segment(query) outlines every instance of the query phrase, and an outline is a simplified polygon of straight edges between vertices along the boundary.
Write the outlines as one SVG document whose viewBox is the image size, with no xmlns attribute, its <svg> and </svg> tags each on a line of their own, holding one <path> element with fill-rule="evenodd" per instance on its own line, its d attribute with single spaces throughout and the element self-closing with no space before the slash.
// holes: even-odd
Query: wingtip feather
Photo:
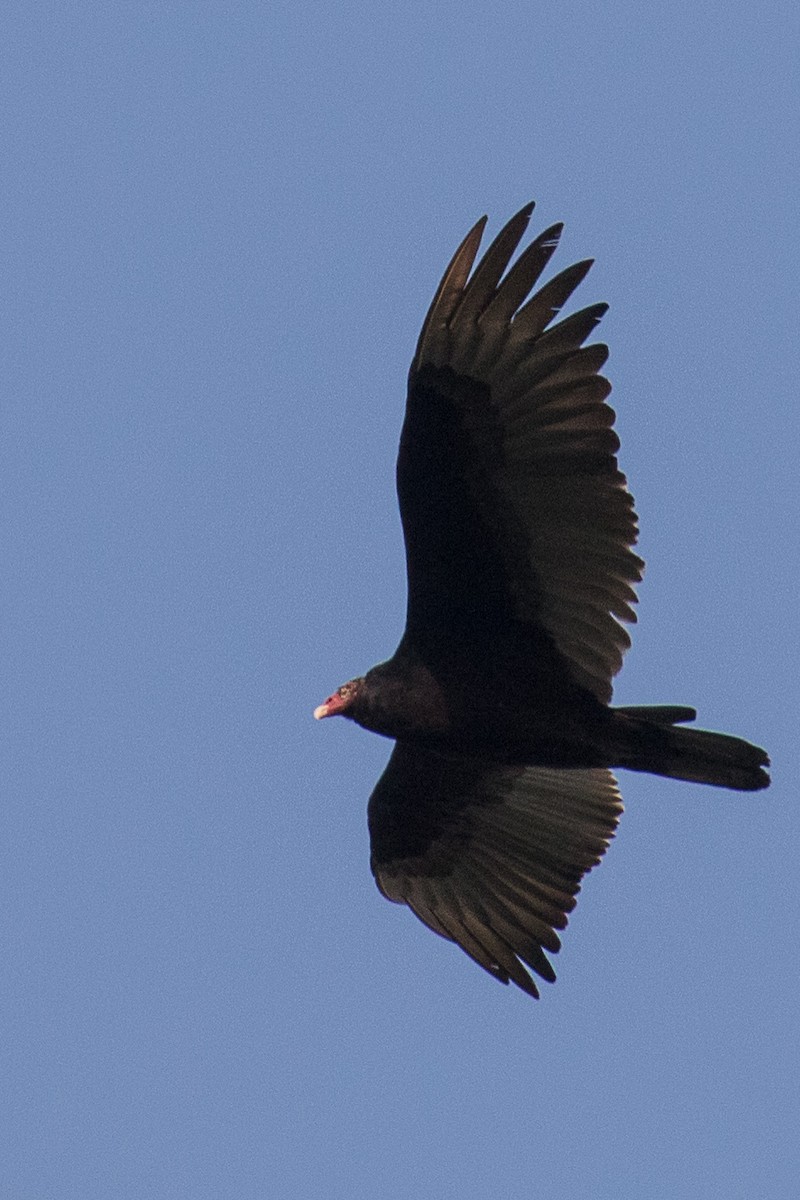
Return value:
<svg viewBox="0 0 800 1200">
<path fill-rule="evenodd" d="M 422 327 L 412 365 L 412 373 L 425 355 L 429 336 L 437 329 L 446 324 L 459 300 L 475 260 L 489 215 L 484 214 L 472 227 L 462 241 L 452 257 L 435 293 Z"/>
</svg>

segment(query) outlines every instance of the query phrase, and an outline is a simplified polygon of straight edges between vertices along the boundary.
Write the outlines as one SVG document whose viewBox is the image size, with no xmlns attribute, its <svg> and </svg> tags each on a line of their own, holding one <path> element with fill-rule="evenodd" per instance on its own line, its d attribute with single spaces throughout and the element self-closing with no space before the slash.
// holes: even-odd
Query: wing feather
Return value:
<svg viewBox="0 0 800 1200">
<path fill-rule="evenodd" d="M 622 623 L 631 622 L 643 563 L 632 550 L 637 538 L 637 520 L 624 475 L 618 470 L 614 411 L 606 402 L 611 386 L 599 373 L 609 353 L 603 344 L 584 346 L 607 307 L 593 304 L 553 324 L 553 319 L 588 272 L 591 259 L 567 268 L 530 296 L 559 239 L 561 225 L 546 230 L 508 267 L 530 220 L 531 204 L 508 222 L 473 271 L 485 218 L 470 231 L 447 269 L 424 324 L 410 374 L 408 402 L 398 462 L 398 490 L 406 542 L 409 582 L 407 636 L 418 643 L 434 625 L 439 644 L 449 637 L 456 652 L 467 640 L 485 662 L 504 639 L 516 646 L 518 627 L 535 626 L 551 641 L 549 662 L 519 661 L 518 670 L 534 694 L 544 679 L 554 679 L 556 659 L 565 679 L 607 703 L 629 639 Z M 542 648 L 541 638 L 526 643 Z M 513 655 L 497 654 L 506 664 Z"/>
<path fill-rule="evenodd" d="M 510 333 L 513 341 L 528 340 L 537 337 L 550 323 L 585 277 L 594 262 L 591 258 L 577 263 L 559 273 L 519 310 L 510 325 Z"/>
<path fill-rule="evenodd" d="M 564 224 L 558 223 L 545 230 L 525 249 L 510 269 L 481 315 L 481 324 L 486 328 L 490 326 L 504 329 L 537 282 L 558 245 Z"/>
<path fill-rule="evenodd" d="M 544 952 L 555 953 L 561 948 L 557 930 L 565 928 L 584 874 L 598 863 L 614 833 L 622 807 L 614 777 L 605 769 L 562 770 L 506 766 L 449 758 L 402 742 L 398 743 L 368 805 L 372 848 L 371 863 L 378 887 L 388 899 L 405 904 L 433 931 L 459 945 L 466 954 L 501 982 L 513 982 L 530 995 L 539 995 L 526 967 L 549 982 L 556 976 Z"/>
</svg>

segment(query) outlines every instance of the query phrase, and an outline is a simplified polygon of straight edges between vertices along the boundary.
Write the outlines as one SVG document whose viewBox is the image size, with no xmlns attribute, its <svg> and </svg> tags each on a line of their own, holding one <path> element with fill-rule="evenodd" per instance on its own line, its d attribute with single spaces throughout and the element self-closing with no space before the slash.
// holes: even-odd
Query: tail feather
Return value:
<svg viewBox="0 0 800 1200">
<path fill-rule="evenodd" d="M 616 712 L 626 715 L 661 724 L 671 725 L 694 721 L 697 715 L 696 709 L 688 706 L 672 705 L 641 705 L 637 706 L 622 706 L 615 708 Z"/>
<path fill-rule="evenodd" d="M 700 729 L 677 728 L 637 720 L 639 728 L 631 744 L 630 758 L 619 764 L 629 769 L 649 772 L 671 778 L 747 791 L 761 789 L 769 786 L 770 778 L 765 768 L 770 764 L 765 750 L 737 737 Z"/>
</svg>

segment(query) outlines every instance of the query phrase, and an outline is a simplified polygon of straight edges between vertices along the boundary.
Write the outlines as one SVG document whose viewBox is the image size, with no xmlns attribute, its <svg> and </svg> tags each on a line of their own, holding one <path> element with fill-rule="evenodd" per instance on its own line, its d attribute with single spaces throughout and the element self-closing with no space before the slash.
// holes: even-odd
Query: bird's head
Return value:
<svg viewBox="0 0 800 1200">
<path fill-rule="evenodd" d="M 364 681 L 364 677 L 359 677 L 344 684 L 340 687 L 320 705 L 314 710 L 313 717 L 319 719 L 335 715 L 348 715 L 362 688 Z"/>
</svg>

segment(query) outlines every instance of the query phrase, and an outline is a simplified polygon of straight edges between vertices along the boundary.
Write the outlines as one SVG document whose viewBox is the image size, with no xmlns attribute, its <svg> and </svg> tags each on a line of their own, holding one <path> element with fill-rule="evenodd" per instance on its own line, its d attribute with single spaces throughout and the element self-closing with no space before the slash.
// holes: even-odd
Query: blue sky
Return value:
<svg viewBox="0 0 800 1200">
<path fill-rule="evenodd" d="M 798 16 L 795 4 L 477 4 L 37 3 L 5 5 L 0 42 L 2 296 L 2 822 L 0 826 L 0 1129 L 3 1187 L 16 1200 L 488 1197 L 790 1199 L 799 1175 L 797 675 L 798 521 Z M 345 722 L 313 723 L 310 711 L 334 686 L 390 654 L 404 622 L 403 552 L 392 482 L 407 367 L 426 306 L 455 244 L 483 211 L 493 232 L 530 197 L 538 200 L 533 228 L 567 222 L 555 268 L 596 255 L 579 303 L 611 302 L 603 324 L 626 469 L 641 517 L 646 572 L 639 620 L 616 699 L 696 704 L 704 725 L 746 735 L 772 751 L 775 783 L 769 793 L 742 795 L 622 773 L 627 815 L 603 866 L 588 879 L 556 965 L 559 979 L 538 1004 L 498 985 L 373 888 L 364 807 L 390 747 Z"/>
</svg>

